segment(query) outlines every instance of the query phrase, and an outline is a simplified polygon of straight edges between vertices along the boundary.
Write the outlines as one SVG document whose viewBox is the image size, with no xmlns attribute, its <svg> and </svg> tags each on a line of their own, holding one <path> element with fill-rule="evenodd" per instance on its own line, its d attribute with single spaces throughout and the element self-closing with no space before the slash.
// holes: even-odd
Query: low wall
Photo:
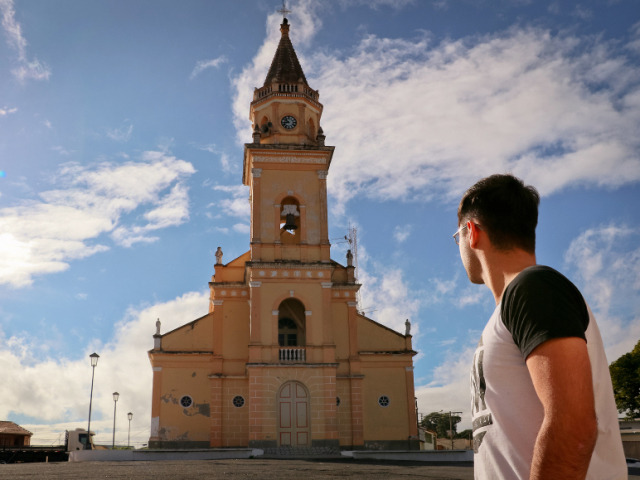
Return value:
<svg viewBox="0 0 640 480">
<path fill-rule="evenodd" d="M 445 462 L 473 462 L 473 450 L 409 450 L 401 451 L 397 450 L 379 451 L 373 451 L 369 450 L 365 451 L 360 450 L 356 451 L 344 451 L 340 453 L 344 456 L 349 456 L 355 459 L 387 460 L 404 461 Z"/>
<path fill-rule="evenodd" d="M 219 449 L 183 450 L 86 450 L 69 452 L 69 462 L 106 461 L 149 461 L 172 460 L 204 460 L 227 459 L 243 459 L 261 455 L 265 452 L 261 450 L 257 449 L 237 448 L 239 449 Z"/>
</svg>

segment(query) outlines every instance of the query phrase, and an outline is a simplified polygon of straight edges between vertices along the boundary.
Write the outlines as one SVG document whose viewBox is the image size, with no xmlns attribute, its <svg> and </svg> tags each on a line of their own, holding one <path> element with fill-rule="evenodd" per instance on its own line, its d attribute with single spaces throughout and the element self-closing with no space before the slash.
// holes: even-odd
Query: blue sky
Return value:
<svg viewBox="0 0 640 480">
<path fill-rule="evenodd" d="M 279 37 L 278 2 L 0 1 L 2 40 L 0 44 L 0 181 L 0 417 L 16 421 L 36 431 L 35 441 L 53 443 L 62 430 L 85 425 L 91 372 L 87 356 L 95 350 L 102 356 L 96 371 L 94 422 L 101 442 L 111 438 L 112 391 L 119 390 L 118 440 L 126 441 L 126 412 L 132 411 L 135 442 L 147 442 L 150 413 L 151 373 L 146 355 L 158 316 L 166 331 L 207 313 L 207 283 L 213 271 L 215 249 L 221 245 L 227 261 L 248 250 L 248 192 L 241 185 L 242 143 L 252 141 L 248 114 L 253 88 L 262 85 Z M 421 411 L 461 410 L 468 424 L 468 371 L 471 352 L 494 306 L 487 288 L 469 285 L 453 240 L 458 199 L 467 187 L 490 173 L 512 172 L 538 188 L 542 195 L 538 234 L 538 262 L 561 270 L 581 288 L 600 324 L 610 361 L 629 350 L 640 337 L 640 223 L 640 13 L 634 0 L 568 2 L 439 0 L 299 1 L 289 4 L 292 40 L 311 86 L 320 91 L 327 144 L 337 146 L 329 176 L 330 238 L 343 237 L 350 223 L 358 227 L 362 306 L 377 320 L 401 331 L 406 317 L 413 321 L 417 392 Z M 342 262 L 347 249 L 336 241 L 331 257 Z"/>
</svg>

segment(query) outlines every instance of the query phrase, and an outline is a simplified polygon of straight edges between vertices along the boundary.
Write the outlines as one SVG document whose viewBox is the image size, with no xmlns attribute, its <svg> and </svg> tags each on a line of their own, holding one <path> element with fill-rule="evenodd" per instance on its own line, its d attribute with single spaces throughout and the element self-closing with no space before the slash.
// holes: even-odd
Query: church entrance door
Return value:
<svg viewBox="0 0 640 480">
<path fill-rule="evenodd" d="M 277 400 L 278 410 L 278 437 L 280 446 L 307 447 L 311 447 L 310 430 L 310 400 L 309 395 L 306 389 L 301 383 L 295 382 L 288 382 L 279 391 Z"/>
</svg>

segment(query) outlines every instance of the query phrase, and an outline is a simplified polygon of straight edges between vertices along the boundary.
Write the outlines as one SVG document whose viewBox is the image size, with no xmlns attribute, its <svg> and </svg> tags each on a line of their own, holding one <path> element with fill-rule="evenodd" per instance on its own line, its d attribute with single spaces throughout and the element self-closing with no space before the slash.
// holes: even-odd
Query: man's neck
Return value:
<svg viewBox="0 0 640 480">
<path fill-rule="evenodd" d="M 537 264 L 535 255 L 520 249 L 515 249 L 507 252 L 493 251 L 485 256 L 481 260 L 483 271 L 483 279 L 485 284 L 489 287 L 493 294 L 495 299 L 496 305 L 500 303 L 504 290 L 515 277 L 526 268 Z"/>
</svg>

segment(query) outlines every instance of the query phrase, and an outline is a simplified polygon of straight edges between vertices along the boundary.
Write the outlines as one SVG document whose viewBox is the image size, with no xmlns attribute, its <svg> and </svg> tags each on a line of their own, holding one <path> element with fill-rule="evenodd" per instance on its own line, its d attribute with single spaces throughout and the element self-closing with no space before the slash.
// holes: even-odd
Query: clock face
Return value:
<svg viewBox="0 0 640 480">
<path fill-rule="evenodd" d="M 283 117 L 281 121 L 281 125 L 286 129 L 292 129 L 296 127 L 297 123 L 296 119 L 292 116 L 288 115 L 284 117 Z"/>
</svg>

